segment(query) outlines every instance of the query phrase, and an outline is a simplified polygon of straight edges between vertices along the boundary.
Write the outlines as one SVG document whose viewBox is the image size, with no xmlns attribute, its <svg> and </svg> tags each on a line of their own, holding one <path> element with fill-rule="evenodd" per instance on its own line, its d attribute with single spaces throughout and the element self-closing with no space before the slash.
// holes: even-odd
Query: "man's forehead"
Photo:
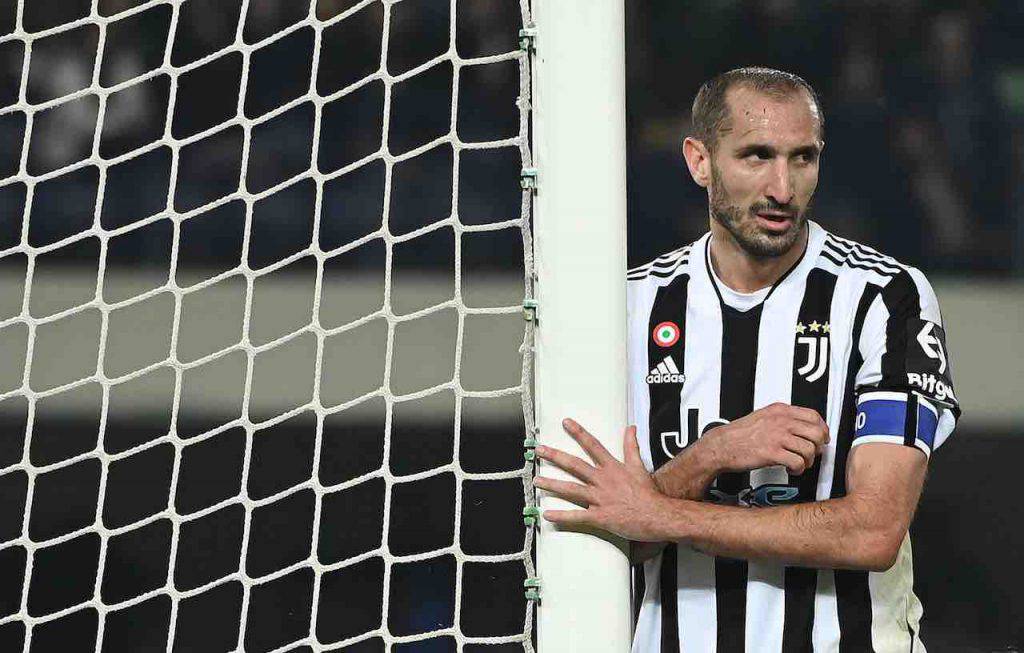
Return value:
<svg viewBox="0 0 1024 653">
<path fill-rule="evenodd" d="M 772 138 L 780 138 L 804 140 L 817 140 L 819 123 L 817 108 L 809 93 L 801 88 L 783 96 L 762 92 L 746 86 L 730 88 L 726 95 L 726 104 L 729 110 L 728 120 L 722 126 L 720 136 L 732 140 L 742 140 Z"/>
</svg>

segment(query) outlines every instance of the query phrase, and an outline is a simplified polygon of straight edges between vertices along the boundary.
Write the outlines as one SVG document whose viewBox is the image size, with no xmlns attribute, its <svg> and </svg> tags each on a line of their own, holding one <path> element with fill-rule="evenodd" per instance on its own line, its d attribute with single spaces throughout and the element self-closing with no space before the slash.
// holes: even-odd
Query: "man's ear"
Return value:
<svg viewBox="0 0 1024 653">
<path fill-rule="evenodd" d="M 691 176 L 698 185 L 704 188 L 709 186 L 711 179 L 711 163 L 710 154 L 704 143 L 692 137 L 687 136 L 684 140 L 683 145 L 683 155 L 688 167 Z"/>
</svg>

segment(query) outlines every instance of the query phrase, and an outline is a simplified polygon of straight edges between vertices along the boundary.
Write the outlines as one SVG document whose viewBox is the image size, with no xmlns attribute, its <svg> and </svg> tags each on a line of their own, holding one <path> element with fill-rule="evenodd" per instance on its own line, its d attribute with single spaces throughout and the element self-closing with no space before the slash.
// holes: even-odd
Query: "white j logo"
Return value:
<svg viewBox="0 0 1024 653">
<path fill-rule="evenodd" d="M 829 339 L 827 336 L 802 336 L 797 338 L 797 343 L 808 345 L 808 355 L 806 363 L 796 371 L 809 382 L 814 382 L 823 376 L 828 361 Z"/>
</svg>

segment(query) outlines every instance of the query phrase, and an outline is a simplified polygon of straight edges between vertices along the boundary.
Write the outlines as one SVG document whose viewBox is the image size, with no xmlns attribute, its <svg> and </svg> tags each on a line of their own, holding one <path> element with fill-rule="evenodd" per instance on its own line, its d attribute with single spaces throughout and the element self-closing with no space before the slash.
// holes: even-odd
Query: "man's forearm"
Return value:
<svg viewBox="0 0 1024 653">
<path fill-rule="evenodd" d="M 904 524 L 882 523 L 872 515 L 877 513 L 855 496 L 838 499 L 766 508 L 749 508 L 683 501 L 667 501 L 664 539 L 684 543 L 708 554 L 734 558 L 770 560 L 787 564 L 814 567 L 883 570 L 891 566 L 906 531 Z"/>
<path fill-rule="evenodd" d="M 675 541 L 715 555 L 821 568 L 888 569 L 896 559 L 921 494 L 928 459 L 918 448 L 879 442 L 866 442 L 852 449 L 846 463 L 846 494 L 843 498 L 767 508 L 738 508 L 667 496 L 644 466 L 634 426 L 625 429 L 623 460 L 618 460 L 595 438 L 572 420 L 566 420 L 564 427 L 596 464 L 591 464 L 570 453 L 540 445 L 536 455 L 577 477 L 577 482 L 539 476 L 535 480 L 536 487 L 579 505 L 582 509 L 549 509 L 542 516 L 558 526 L 599 528 L 629 540 L 644 542 Z M 668 489 L 686 494 L 701 486 L 703 474 L 690 472 L 717 468 L 703 464 L 685 465 L 682 458 L 678 464 L 689 472 L 680 476 L 688 481 Z M 814 449 L 807 449 L 805 463 Z M 669 478 L 677 482 L 680 477 L 670 474 Z"/>
<path fill-rule="evenodd" d="M 688 499 L 698 501 L 703 499 L 707 488 L 720 472 L 719 466 L 711 448 L 699 441 L 687 448 L 656 470 L 653 476 L 655 481 L 662 493 L 673 498 Z"/>
<path fill-rule="evenodd" d="M 718 474 L 712 451 L 698 443 L 685 449 L 654 472 L 653 478 L 660 491 L 668 497 L 698 501 L 703 499 L 707 488 Z M 631 542 L 630 559 L 635 564 L 644 562 L 661 552 L 667 542 Z"/>
</svg>

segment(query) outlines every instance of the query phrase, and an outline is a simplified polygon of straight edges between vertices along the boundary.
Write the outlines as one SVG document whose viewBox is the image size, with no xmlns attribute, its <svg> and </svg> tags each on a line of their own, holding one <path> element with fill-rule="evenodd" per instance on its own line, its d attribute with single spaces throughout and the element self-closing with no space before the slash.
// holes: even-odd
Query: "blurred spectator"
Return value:
<svg viewBox="0 0 1024 653">
<path fill-rule="evenodd" d="M 31 151 L 32 160 L 40 167 L 47 170 L 59 167 L 65 162 L 74 160 L 76 152 L 89 149 L 92 142 L 96 117 L 95 111 L 86 102 L 69 103 L 68 110 L 62 113 L 62 120 L 56 123 L 46 139 L 36 140 Z M 76 89 L 89 86 L 92 76 L 92 63 L 71 53 L 65 55 L 46 53 L 38 53 L 31 64 L 40 73 L 31 75 L 27 96 L 48 98 L 60 95 L 64 89 Z"/>
<path fill-rule="evenodd" d="M 998 227 L 1007 214 L 999 171 L 1005 165 L 998 125 L 1000 118 L 991 94 L 991 76 L 977 69 L 978 46 L 974 41 L 975 21 L 964 10 L 938 13 L 929 20 L 920 63 L 910 68 L 914 81 L 905 90 L 904 104 L 910 115 L 899 115 L 895 144 L 909 178 L 910 189 L 919 204 L 923 218 L 922 230 L 933 237 L 926 254 L 940 257 L 955 265 L 967 264 L 979 257 L 1008 261 L 1007 240 L 1002 235 L 994 239 L 991 227 Z"/>
</svg>

